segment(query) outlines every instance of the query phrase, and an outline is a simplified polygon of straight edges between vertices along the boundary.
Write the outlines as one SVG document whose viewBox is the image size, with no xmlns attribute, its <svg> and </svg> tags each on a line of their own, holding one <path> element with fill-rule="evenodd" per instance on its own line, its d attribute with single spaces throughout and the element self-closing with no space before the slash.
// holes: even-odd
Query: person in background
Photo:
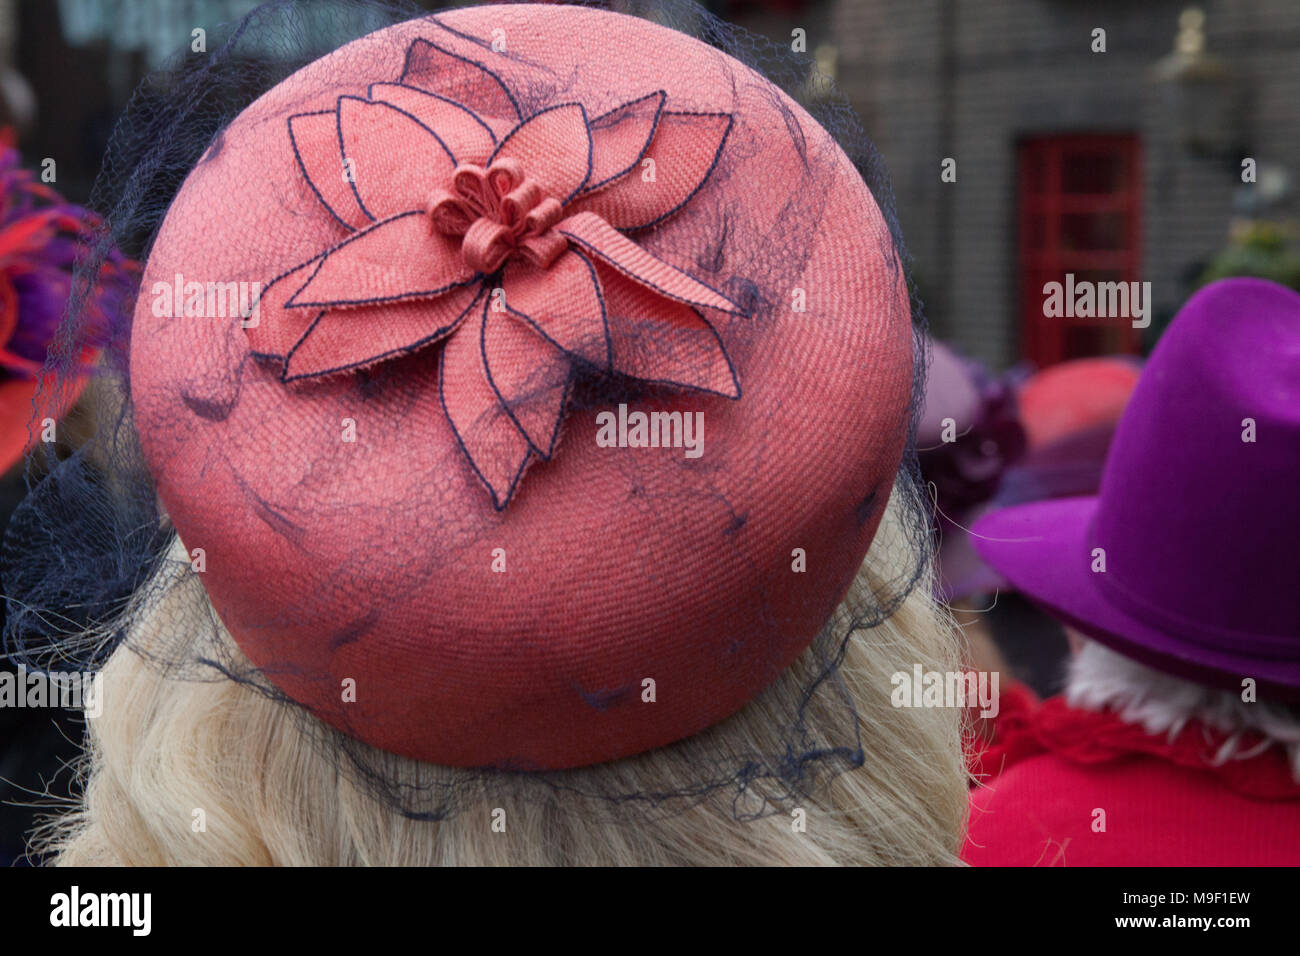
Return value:
<svg viewBox="0 0 1300 956">
<path fill-rule="evenodd" d="M 997 588 L 1001 580 L 972 550 L 965 527 L 998 492 L 1008 468 L 1025 454 L 1026 432 L 1020 420 L 1012 376 L 998 378 L 980 363 L 959 355 L 944 343 L 931 339 L 924 408 L 918 427 L 917 445 L 920 468 L 933 500 L 939 539 L 936 595 L 956 606 Z"/>
<path fill-rule="evenodd" d="M 23 166 L 16 150 L 0 146 L 0 528 L 4 527 L 26 490 L 22 464 L 27 453 L 42 441 L 68 448 L 76 443 L 65 420 L 91 378 L 97 350 L 88 349 L 79 357 L 86 374 L 65 378 L 56 389 L 54 376 L 45 371 L 46 359 L 73 289 L 77 261 L 102 224 L 92 212 L 71 204 Z M 0 866 L 21 859 L 24 833 L 32 824 L 31 801 L 76 751 L 75 742 L 80 732 L 80 718 L 66 711 L 17 708 L 0 699 L 0 799 L 5 805 L 0 815 Z M 91 322 L 105 323 L 121 312 L 138 266 L 113 250 L 100 272 L 92 299 Z M 0 129 L 0 144 L 14 138 Z M 5 607 L 0 601 L 0 629 L 4 622 Z"/>
<path fill-rule="evenodd" d="M 1067 625 L 1076 650 L 1065 692 L 1038 707 L 1003 712 L 993 744 L 979 756 L 987 784 L 972 793 L 972 819 L 963 858 L 975 865 L 1300 865 L 1300 570 L 1300 512 L 1286 496 L 1300 484 L 1300 295 L 1267 281 L 1235 278 L 1211 284 L 1190 299 L 1155 349 L 1114 435 L 1098 495 L 1009 507 L 985 516 L 973 529 L 978 552 L 1016 587 Z"/>
<path fill-rule="evenodd" d="M 1011 588 L 1009 583 L 976 552 L 969 529 L 981 516 L 997 508 L 1040 500 L 1095 493 L 1113 432 L 1139 376 L 1140 362 L 1128 355 L 1069 360 L 1031 374 L 1018 367 L 998 378 L 978 362 L 958 355 L 941 341 L 931 341 L 925 410 L 918 428 L 919 464 L 933 500 L 939 539 L 936 591 L 951 607 L 966 636 L 971 666 L 980 671 L 1000 671 L 1002 692 L 1029 703 L 1059 686 L 1061 664 L 1068 649 L 1057 624 L 1022 602 L 1009 614 L 989 614 Z"/>
</svg>

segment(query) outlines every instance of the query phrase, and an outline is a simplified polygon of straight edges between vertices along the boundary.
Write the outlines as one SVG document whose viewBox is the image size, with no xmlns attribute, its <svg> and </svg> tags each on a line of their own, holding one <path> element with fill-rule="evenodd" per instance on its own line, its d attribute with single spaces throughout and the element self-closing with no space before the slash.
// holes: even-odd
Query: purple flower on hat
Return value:
<svg viewBox="0 0 1300 956">
<path fill-rule="evenodd" d="M 21 167 L 18 152 L 7 148 L 0 153 L 0 377 L 35 378 L 45 364 L 47 352 L 72 291 L 74 268 L 101 222 L 92 212 L 66 202 L 56 191 L 37 181 L 33 173 Z M 132 287 L 135 265 L 114 249 L 101 267 L 99 281 L 90 304 L 89 320 L 101 324 L 109 314 L 119 314 Z"/>
</svg>

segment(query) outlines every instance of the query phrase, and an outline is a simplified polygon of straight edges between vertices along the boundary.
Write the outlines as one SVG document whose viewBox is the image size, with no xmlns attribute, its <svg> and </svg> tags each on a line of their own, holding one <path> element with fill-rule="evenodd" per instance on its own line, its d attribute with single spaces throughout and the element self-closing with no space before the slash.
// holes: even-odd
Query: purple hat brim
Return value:
<svg viewBox="0 0 1300 956">
<path fill-rule="evenodd" d="M 1160 671 L 1203 684 L 1240 691 L 1242 678 L 1253 677 L 1260 688 L 1290 699 L 1300 699 L 1300 661 L 1258 657 L 1194 643 L 1147 624 L 1113 604 L 1097 584 L 1097 575 L 1092 570 L 1088 534 L 1099 500 L 1094 496 L 1043 501 L 1010 507 L 989 513 L 974 525 L 972 534 L 977 552 L 1020 592 L 1070 627 L 1128 657 Z"/>
</svg>

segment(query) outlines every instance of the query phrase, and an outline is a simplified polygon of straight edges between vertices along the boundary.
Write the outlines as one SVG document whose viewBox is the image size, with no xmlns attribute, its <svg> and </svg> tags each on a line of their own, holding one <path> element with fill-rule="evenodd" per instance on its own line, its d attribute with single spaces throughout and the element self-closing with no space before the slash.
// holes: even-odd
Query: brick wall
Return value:
<svg viewBox="0 0 1300 956">
<path fill-rule="evenodd" d="M 1151 281 L 1157 313 L 1173 311 L 1187 295 L 1189 275 L 1223 244 L 1240 181 L 1238 162 L 1191 157 L 1182 146 L 1167 87 L 1152 81 L 1152 66 L 1172 49 L 1182 0 L 830 0 L 829 35 L 840 48 L 838 82 L 856 105 L 892 173 L 900 218 L 934 329 L 972 354 L 1001 368 L 1019 357 L 1016 270 L 1016 143 L 1026 135 L 1113 130 L 1135 132 L 1144 143 L 1145 195 L 1142 280 Z M 1300 182 L 1300 4 L 1291 0 L 1206 0 L 1206 49 L 1231 66 L 1244 99 L 1239 113 L 1245 152 L 1260 161 L 1286 167 L 1294 184 Z M 940 183 L 940 161 L 948 155 L 958 160 L 956 184 Z M 1090 52 L 1092 28 L 1107 29 L 1107 53 Z"/>
</svg>

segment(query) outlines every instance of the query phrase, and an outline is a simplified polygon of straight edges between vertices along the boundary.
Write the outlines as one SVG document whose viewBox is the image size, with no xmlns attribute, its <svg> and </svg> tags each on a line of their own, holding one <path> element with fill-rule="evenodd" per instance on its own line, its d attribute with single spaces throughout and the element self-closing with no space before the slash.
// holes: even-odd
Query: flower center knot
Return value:
<svg viewBox="0 0 1300 956">
<path fill-rule="evenodd" d="M 445 235 L 462 237 L 461 254 L 467 264 L 477 272 L 494 273 L 516 252 L 531 265 L 547 268 L 567 249 L 567 240 L 551 230 L 562 215 L 562 203 L 545 194 L 536 182 L 526 177 L 517 159 L 499 159 L 486 168 L 462 162 L 454 171 L 450 189 L 439 190 L 430 201 L 428 209 L 433 229 Z"/>
</svg>

